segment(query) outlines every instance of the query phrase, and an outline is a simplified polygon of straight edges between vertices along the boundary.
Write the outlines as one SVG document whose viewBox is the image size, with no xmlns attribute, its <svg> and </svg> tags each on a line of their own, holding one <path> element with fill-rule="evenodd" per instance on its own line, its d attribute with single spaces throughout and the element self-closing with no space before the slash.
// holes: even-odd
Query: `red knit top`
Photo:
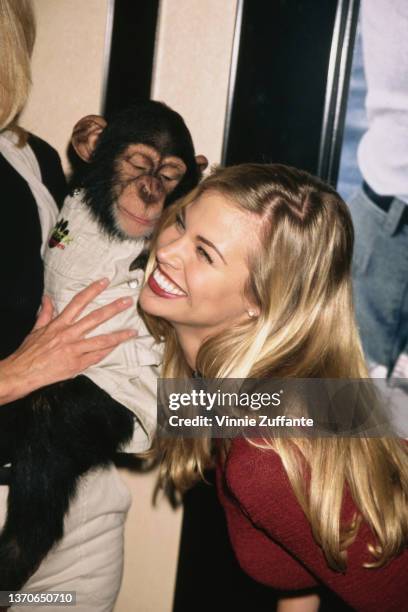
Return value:
<svg viewBox="0 0 408 612">
<path fill-rule="evenodd" d="M 231 542 L 238 560 L 244 571 L 257 581 L 276 589 L 295 590 L 324 585 L 334 592 L 349 605 L 359 612 L 408 612 L 408 549 L 384 568 L 370 569 L 362 567 L 363 563 L 372 560 L 366 545 L 374 540 L 366 524 L 362 524 L 354 542 L 347 550 L 347 569 L 344 574 L 329 569 L 322 551 L 313 538 L 310 526 L 294 494 L 281 461 L 277 453 L 258 449 L 242 439 L 235 439 L 232 444 L 224 468 L 217 466 L 217 484 L 219 497 L 225 510 Z M 349 522 L 356 510 L 350 495 L 346 494 L 343 505 L 342 520 Z"/>
</svg>

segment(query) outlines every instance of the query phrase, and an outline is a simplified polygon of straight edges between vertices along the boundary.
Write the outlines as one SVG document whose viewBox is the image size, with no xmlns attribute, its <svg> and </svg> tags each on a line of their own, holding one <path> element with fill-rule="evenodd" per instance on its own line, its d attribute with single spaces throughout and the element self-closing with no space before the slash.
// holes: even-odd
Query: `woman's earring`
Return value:
<svg viewBox="0 0 408 612">
<path fill-rule="evenodd" d="M 251 318 L 255 318 L 256 316 L 256 312 L 252 310 L 248 310 L 247 313 L 248 311 L 248 316 Z"/>
</svg>

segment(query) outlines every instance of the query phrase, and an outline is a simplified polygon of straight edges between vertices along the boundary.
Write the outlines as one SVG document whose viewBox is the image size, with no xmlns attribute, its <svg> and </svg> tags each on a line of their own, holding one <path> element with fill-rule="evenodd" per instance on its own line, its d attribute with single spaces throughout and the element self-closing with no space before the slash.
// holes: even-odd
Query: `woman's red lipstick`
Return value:
<svg viewBox="0 0 408 612">
<path fill-rule="evenodd" d="M 173 293 L 170 293 L 165 290 L 161 287 L 159 285 L 153 276 L 154 272 L 150 274 L 150 275 L 147 282 L 150 288 L 153 292 L 161 297 L 168 299 L 172 299 L 186 297 L 183 295 L 177 295 Z M 168 276 L 169 280 L 171 279 Z M 164 273 L 160 273 L 163 274 L 164 276 Z"/>
</svg>

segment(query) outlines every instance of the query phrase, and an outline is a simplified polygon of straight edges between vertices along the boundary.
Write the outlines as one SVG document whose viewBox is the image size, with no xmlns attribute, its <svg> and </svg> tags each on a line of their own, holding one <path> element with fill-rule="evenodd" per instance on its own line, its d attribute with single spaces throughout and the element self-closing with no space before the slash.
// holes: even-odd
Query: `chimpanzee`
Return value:
<svg viewBox="0 0 408 612">
<path fill-rule="evenodd" d="M 97 278 L 108 277 L 111 283 L 91 309 L 120 297 L 132 297 L 136 306 L 117 315 L 113 324 L 118 328 L 135 328 L 137 337 L 119 346 L 99 364 L 88 369 L 85 374 L 64 382 L 51 385 L 29 395 L 19 407 L 3 407 L 0 413 L 0 463 L 11 462 L 7 518 L 0 536 L 0 590 L 19 590 L 54 544 L 63 537 L 64 517 L 75 494 L 80 476 L 92 468 L 110 463 L 117 451 L 140 452 L 149 447 L 155 429 L 156 407 L 156 380 L 161 359 L 161 347 L 155 345 L 137 312 L 136 305 L 143 277 L 142 265 L 150 236 L 164 208 L 197 185 L 205 157 L 195 158 L 191 136 L 181 116 L 162 103 L 151 101 L 133 106 L 118 114 L 103 131 L 92 154 L 88 168 L 66 200 L 49 241 L 45 257 L 45 292 L 51 296 L 58 311 L 82 288 Z M 108 322 L 98 328 L 98 334 L 109 328 L 112 323 Z"/>
</svg>

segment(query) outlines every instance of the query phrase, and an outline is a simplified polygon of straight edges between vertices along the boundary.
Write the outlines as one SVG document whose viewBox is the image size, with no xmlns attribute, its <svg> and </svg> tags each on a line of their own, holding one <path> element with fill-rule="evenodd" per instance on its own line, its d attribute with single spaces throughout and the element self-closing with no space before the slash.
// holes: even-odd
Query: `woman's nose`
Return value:
<svg viewBox="0 0 408 612">
<path fill-rule="evenodd" d="M 157 258 L 160 263 L 167 264 L 173 268 L 178 269 L 182 267 L 183 263 L 185 247 L 183 241 L 183 237 L 179 237 L 166 244 L 161 246 L 157 250 Z"/>
</svg>

